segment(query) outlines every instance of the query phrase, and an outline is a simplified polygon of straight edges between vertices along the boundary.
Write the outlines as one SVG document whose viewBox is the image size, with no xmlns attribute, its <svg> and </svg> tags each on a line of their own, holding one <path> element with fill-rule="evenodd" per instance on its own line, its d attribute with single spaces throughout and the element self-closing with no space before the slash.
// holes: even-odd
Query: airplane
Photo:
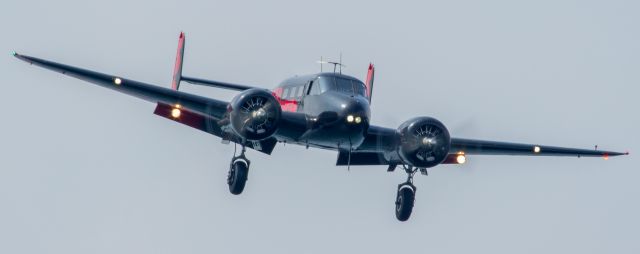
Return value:
<svg viewBox="0 0 640 254">
<path fill-rule="evenodd" d="M 182 71 L 185 42 L 185 34 L 180 32 L 171 89 L 137 81 L 116 75 L 100 73 L 12 52 L 13 56 L 28 63 L 143 99 L 156 104 L 154 114 L 219 137 L 226 144 L 233 143 L 241 146 L 240 155 L 234 153 L 228 169 L 227 183 L 231 194 L 238 195 L 244 191 L 251 162 L 245 155 L 246 147 L 270 156 L 277 143 L 293 144 L 308 147 L 337 151 L 337 166 L 385 166 L 390 173 L 400 166 L 407 175 L 407 180 L 398 185 L 395 203 L 395 216 L 400 221 L 407 221 L 412 213 L 417 187 L 412 183 L 415 173 L 428 174 L 427 169 L 443 164 L 464 164 L 468 155 L 572 156 L 577 157 L 608 157 L 630 154 L 596 149 L 579 149 L 540 145 L 479 140 L 452 137 L 444 124 L 435 118 L 424 116 L 412 118 L 393 128 L 374 125 L 370 121 L 375 69 L 373 64 L 369 64 L 365 81 L 343 74 L 341 63 L 333 61 L 334 71 L 292 77 L 283 81 L 273 90 L 244 85 L 184 76 Z M 188 93 L 178 90 L 182 82 L 238 91 L 237 95 L 229 102 Z"/>
</svg>

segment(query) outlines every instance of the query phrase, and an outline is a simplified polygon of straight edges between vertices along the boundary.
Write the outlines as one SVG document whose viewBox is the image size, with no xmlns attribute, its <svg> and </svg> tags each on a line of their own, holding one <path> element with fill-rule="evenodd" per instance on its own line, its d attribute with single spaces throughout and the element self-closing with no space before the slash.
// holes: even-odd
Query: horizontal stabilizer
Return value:
<svg viewBox="0 0 640 254">
<path fill-rule="evenodd" d="M 199 78 L 195 78 L 183 76 L 182 80 L 189 83 L 194 84 L 200 85 L 220 88 L 233 90 L 242 91 L 254 88 L 255 87 L 243 85 L 217 81 L 201 79 Z"/>
</svg>

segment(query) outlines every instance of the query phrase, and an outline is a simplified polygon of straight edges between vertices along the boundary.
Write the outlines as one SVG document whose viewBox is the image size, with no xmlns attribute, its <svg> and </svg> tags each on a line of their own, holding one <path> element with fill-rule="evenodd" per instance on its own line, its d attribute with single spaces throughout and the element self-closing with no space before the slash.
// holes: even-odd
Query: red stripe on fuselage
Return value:
<svg viewBox="0 0 640 254">
<path fill-rule="evenodd" d="M 296 112 L 297 112 L 299 102 L 294 100 L 290 100 L 282 99 L 283 88 L 282 87 L 278 87 L 273 90 L 272 94 L 275 96 L 283 111 Z"/>
</svg>

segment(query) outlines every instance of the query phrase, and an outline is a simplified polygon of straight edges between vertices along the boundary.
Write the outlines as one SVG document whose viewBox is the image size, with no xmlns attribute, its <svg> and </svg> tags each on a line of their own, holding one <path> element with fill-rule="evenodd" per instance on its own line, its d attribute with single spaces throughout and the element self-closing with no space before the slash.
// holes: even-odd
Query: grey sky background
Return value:
<svg viewBox="0 0 640 254">
<path fill-rule="evenodd" d="M 638 161 L 639 143 L 640 21 L 638 1 L 436 1 L 375 3 L 368 1 L 189 2 L 185 1 L 9 1 L 4 3 L 0 17 L 3 83 L 0 158 L 0 253 L 400 253 L 640 253 L 640 196 Z M 335 168 L 336 153 L 280 144 L 271 157 L 249 151 L 252 167 L 244 194 L 230 195 L 225 180 L 233 146 L 220 144 L 220 139 L 153 115 L 153 104 L 32 66 L 10 57 L 12 51 L 169 87 L 179 31 L 187 34 L 184 74 L 269 88 L 292 75 L 317 72 L 319 56 L 336 58 L 343 51 L 345 73 L 364 79 L 368 62 L 373 61 L 377 68 L 372 110 L 373 124 L 395 127 L 412 116 L 427 115 L 443 120 L 454 136 L 542 144 L 631 151 L 633 155 L 606 161 L 596 158 L 469 157 L 465 166 L 440 166 L 417 178 L 417 198 L 413 216 L 406 224 L 396 221 L 393 209 L 396 186 L 406 178 L 404 172 L 387 173 L 384 167 Z M 183 90 L 229 101 L 234 92 L 185 85 Z"/>
</svg>

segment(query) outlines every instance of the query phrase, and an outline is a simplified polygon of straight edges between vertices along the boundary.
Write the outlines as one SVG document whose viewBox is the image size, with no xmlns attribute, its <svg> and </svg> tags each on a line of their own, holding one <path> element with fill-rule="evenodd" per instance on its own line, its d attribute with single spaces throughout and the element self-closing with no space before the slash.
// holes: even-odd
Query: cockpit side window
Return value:
<svg viewBox="0 0 640 254">
<path fill-rule="evenodd" d="M 313 81 L 309 83 L 310 88 L 309 89 L 308 94 L 311 95 L 317 95 L 321 93 L 320 88 L 320 84 L 318 80 L 314 81 L 316 82 Z"/>
</svg>

